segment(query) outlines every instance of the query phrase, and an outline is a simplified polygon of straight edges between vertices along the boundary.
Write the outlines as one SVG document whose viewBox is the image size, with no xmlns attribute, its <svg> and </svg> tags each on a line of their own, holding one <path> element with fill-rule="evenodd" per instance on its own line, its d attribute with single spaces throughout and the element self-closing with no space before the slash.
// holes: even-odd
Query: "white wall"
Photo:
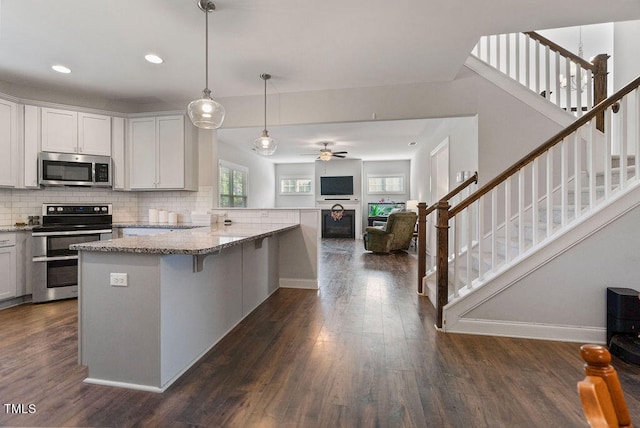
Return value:
<svg viewBox="0 0 640 428">
<path fill-rule="evenodd" d="M 315 177 L 316 199 L 322 199 L 327 198 L 320 195 L 320 177 L 325 176 L 353 176 L 353 184 L 354 190 L 353 199 L 362 200 L 362 161 L 358 159 L 333 159 L 330 161 L 322 161 L 318 160 L 314 162 L 315 168 Z M 328 198 L 332 198 L 332 196 L 328 196 Z"/>
<path fill-rule="evenodd" d="M 315 177 L 315 165 L 312 163 L 299 163 L 295 164 L 275 164 L 275 193 L 276 207 L 294 207 L 298 208 L 307 207 L 315 207 L 316 194 Z M 307 178 L 311 179 L 312 185 L 312 195 L 283 195 L 279 194 L 279 186 L 281 178 Z"/>
<path fill-rule="evenodd" d="M 411 164 L 411 160 L 398 160 L 396 161 L 377 161 L 363 162 L 363 172 L 362 176 L 363 188 L 362 206 L 363 220 L 363 224 L 367 225 L 368 205 L 369 202 L 379 202 L 382 198 L 386 202 L 405 202 L 410 199 L 411 179 L 410 172 Z M 404 175 L 405 192 L 401 194 L 369 194 L 367 190 L 367 177 L 370 175 Z"/>
<path fill-rule="evenodd" d="M 614 61 L 615 65 L 614 84 L 615 91 L 619 89 L 628 83 L 640 76 L 640 57 L 637 52 L 640 52 L 640 21 L 630 21 L 626 22 L 614 23 Z"/>
<path fill-rule="evenodd" d="M 435 133 L 424 137 L 425 141 L 411 161 L 412 169 L 412 178 L 411 199 L 415 199 L 421 202 L 426 202 L 430 205 L 436 202 L 431 196 L 430 189 L 430 154 L 445 138 L 449 137 L 449 149 L 450 159 L 449 168 L 450 172 L 449 181 L 451 187 L 456 185 L 456 174 L 460 171 L 470 171 L 474 172 L 479 169 L 478 160 L 478 116 L 453 118 L 445 120 Z"/>
<path fill-rule="evenodd" d="M 253 152 L 247 152 L 243 151 L 224 143 L 224 141 L 219 141 L 218 148 L 218 159 L 246 167 L 248 168 L 248 191 L 247 208 L 271 208 L 275 207 L 275 168 L 273 164 Z M 215 167 L 217 172 L 217 164 Z"/>
<path fill-rule="evenodd" d="M 588 61 L 593 57 L 599 54 L 607 54 L 611 57 L 608 61 L 608 91 L 609 95 L 614 94 L 614 76 L 617 72 L 614 73 L 615 66 L 614 43 L 614 23 L 599 24 L 579 26 L 537 31 L 541 35 L 556 43 L 562 47 L 577 55 L 579 54 L 580 31 L 582 32 L 583 58 Z"/>
<path fill-rule="evenodd" d="M 422 118 L 442 118 L 478 115 L 478 167 L 481 183 L 485 183 L 561 129 L 558 125 L 464 66 L 454 81 L 438 83 L 414 84 L 367 88 L 356 88 L 299 93 L 281 94 L 273 109 L 278 111 L 278 124 L 320 123 L 370 120 L 373 112 L 379 120 Z M 224 127 L 259 126 L 254 114 L 244 112 L 251 111 L 251 106 L 259 102 L 259 97 L 238 97 L 218 100 L 228 109 Z"/>
<path fill-rule="evenodd" d="M 282 94 L 272 103 L 274 114 L 279 124 L 319 123 L 369 120 L 374 112 L 379 119 L 441 118 L 477 115 L 478 136 L 477 163 L 481 184 L 488 181 L 551 136 L 560 130 L 559 126 L 464 66 L 455 80 L 450 82 L 400 85 L 383 87 L 361 88 Z M 215 133 L 206 140 L 211 140 L 213 145 L 200 159 L 205 178 L 215 178 L 212 183 L 214 199 L 217 194 L 217 158 L 249 167 L 249 207 L 275 207 L 275 166 L 251 152 L 244 152 L 220 142 L 217 148 Z M 260 115 L 254 113 L 255 105 L 262 105 L 260 96 L 219 99 L 228 111 L 224 127 L 262 126 Z M 332 169 L 341 163 L 332 161 L 319 166 L 320 171 L 327 168 Z M 202 162 L 208 163 L 208 156 L 212 158 L 208 174 Z M 326 175 L 360 175 L 328 171 Z M 413 159 L 412 164 L 420 166 L 420 159 Z M 452 166 L 451 170 L 454 174 L 458 167 Z M 423 189 L 417 191 L 428 196 Z M 423 176 L 416 183 L 425 181 Z M 218 206 L 215 199 L 212 206 Z"/>
<path fill-rule="evenodd" d="M 603 343 L 606 324 L 606 287 L 620 287 L 640 290 L 636 270 L 630 267 L 640 265 L 640 254 L 636 249 L 636 244 L 640 238 L 640 229 L 636 226 L 640 221 L 640 207 L 636 207 L 616 220 L 548 262 L 540 266 L 511 286 L 463 316 L 472 320 L 489 320 L 518 325 L 535 324 L 543 323 L 548 326 L 561 326 L 566 329 L 573 327 L 583 329 L 593 329 L 600 332 Z"/>
</svg>

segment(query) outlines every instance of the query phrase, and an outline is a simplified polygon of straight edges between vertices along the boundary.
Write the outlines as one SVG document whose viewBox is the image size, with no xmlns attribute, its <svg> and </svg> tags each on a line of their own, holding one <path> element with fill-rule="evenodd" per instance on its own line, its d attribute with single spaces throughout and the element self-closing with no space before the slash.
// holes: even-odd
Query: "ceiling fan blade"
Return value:
<svg viewBox="0 0 640 428">
<path fill-rule="evenodd" d="M 346 151 L 340 151 L 338 152 L 331 152 L 335 155 L 336 154 L 348 154 L 348 152 Z"/>
<path fill-rule="evenodd" d="M 343 158 L 347 157 L 345 155 L 337 154 L 334 153 L 333 156 L 339 158 Z"/>
</svg>

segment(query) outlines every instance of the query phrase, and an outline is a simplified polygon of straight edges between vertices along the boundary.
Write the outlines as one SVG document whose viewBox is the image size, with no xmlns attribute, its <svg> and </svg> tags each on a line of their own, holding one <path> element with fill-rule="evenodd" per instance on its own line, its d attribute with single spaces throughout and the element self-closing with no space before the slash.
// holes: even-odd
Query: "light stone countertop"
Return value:
<svg viewBox="0 0 640 428">
<path fill-rule="evenodd" d="M 170 229 L 191 229 L 200 227 L 204 227 L 202 226 L 194 225 L 190 223 L 179 223 L 175 224 L 163 223 L 136 222 L 135 222 L 114 222 L 111 227 L 118 228 L 147 228 Z"/>
<path fill-rule="evenodd" d="M 31 232 L 33 228 L 33 226 L 25 226 L 5 225 L 0 225 L 0 233 L 5 232 Z"/>
<path fill-rule="evenodd" d="M 181 230 L 171 233 L 137 236 L 70 245 L 71 250 L 103 252 L 123 252 L 145 254 L 159 254 L 168 255 L 173 254 L 196 255 L 203 255 L 210 254 L 241 243 L 259 239 L 297 228 L 300 224 L 263 224 L 246 223 L 229 226 L 203 227 Z"/>
</svg>

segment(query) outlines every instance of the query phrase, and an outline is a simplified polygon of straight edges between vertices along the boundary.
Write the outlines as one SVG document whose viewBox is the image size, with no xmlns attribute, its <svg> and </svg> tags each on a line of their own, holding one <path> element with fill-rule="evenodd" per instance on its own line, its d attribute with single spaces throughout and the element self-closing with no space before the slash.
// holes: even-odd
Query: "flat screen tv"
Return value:
<svg viewBox="0 0 640 428">
<path fill-rule="evenodd" d="M 353 176 L 324 176 L 320 178 L 320 185 L 321 195 L 353 195 Z"/>
</svg>

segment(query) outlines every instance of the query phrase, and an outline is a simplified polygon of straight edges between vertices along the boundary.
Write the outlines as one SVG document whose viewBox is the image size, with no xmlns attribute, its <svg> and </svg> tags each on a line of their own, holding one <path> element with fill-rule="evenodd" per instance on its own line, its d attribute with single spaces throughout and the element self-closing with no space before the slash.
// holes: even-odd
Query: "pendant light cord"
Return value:
<svg viewBox="0 0 640 428">
<path fill-rule="evenodd" d="M 267 80 L 266 76 L 263 77 L 264 83 L 264 121 L 265 125 L 264 130 L 266 133 L 267 129 L 267 101 L 266 90 Z"/>
<path fill-rule="evenodd" d="M 205 88 L 208 89 L 208 53 L 208 15 L 209 11 L 208 8 L 209 0 L 205 0 L 204 4 L 205 22 Z"/>
</svg>

